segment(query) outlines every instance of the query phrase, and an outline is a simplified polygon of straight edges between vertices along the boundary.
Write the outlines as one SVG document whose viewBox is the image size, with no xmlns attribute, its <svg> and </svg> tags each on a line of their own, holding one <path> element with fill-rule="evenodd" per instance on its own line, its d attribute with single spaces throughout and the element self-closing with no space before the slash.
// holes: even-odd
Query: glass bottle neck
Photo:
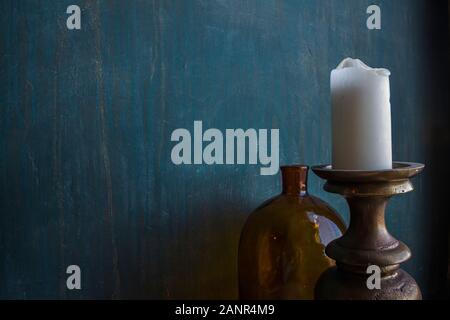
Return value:
<svg viewBox="0 0 450 320">
<path fill-rule="evenodd" d="M 293 165 L 289 166 L 281 166 L 282 180 L 282 193 L 290 195 L 302 195 L 307 194 L 307 184 L 308 166 L 302 165 Z"/>
</svg>

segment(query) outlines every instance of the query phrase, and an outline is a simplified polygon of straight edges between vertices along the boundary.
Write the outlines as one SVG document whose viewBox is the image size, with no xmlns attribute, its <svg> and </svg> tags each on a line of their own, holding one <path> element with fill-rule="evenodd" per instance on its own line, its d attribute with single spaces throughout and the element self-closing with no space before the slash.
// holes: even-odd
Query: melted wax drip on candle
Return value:
<svg viewBox="0 0 450 320">
<path fill-rule="evenodd" d="M 360 60 L 361 59 L 346 58 L 336 67 L 336 69 L 351 68 L 360 68 L 369 71 L 381 76 L 390 76 L 390 73 L 391 74 L 389 70 L 384 68 L 372 68 L 367 65 Z"/>
</svg>

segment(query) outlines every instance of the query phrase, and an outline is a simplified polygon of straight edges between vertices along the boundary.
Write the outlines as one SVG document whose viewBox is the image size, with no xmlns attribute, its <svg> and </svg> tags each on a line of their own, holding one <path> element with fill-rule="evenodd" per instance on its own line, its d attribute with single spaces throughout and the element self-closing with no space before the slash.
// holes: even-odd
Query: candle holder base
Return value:
<svg viewBox="0 0 450 320">
<path fill-rule="evenodd" d="M 411 255 L 409 248 L 403 243 L 390 235 L 385 225 L 385 210 L 387 203 L 391 196 L 408 192 L 413 190 L 410 178 L 416 175 L 424 168 L 423 164 L 400 162 L 393 162 L 393 169 L 372 171 L 344 170 L 335 170 L 328 166 L 316 166 L 311 169 L 320 177 L 327 180 L 324 189 L 329 192 L 341 194 L 346 198 L 350 211 L 350 223 L 348 229 L 342 237 L 331 242 L 326 248 L 326 254 L 336 261 L 337 266 L 326 270 L 321 276 L 316 284 L 315 293 L 315 299 L 352 300 L 416 300 L 421 299 L 421 293 L 417 284 L 411 276 L 399 268 L 401 263 L 409 259 Z M 372 265 L 377 266 L 380 272 L 380 287 L 371 289 L 367 282 L 368 278 L 372 274 L 367 274 L 367 268 Z"/>
<path fill-rule="evenodd" d="M 315 299 L 322 300 L 421 300 L 421 293 L 419 287 L 413 278 L 407 273 L 400 268 L 392 275 L 381 277 L 380 289 L 368 289 L 366 282 L 367 280 L 367 275 L 363 275 L 342 271 L 336 266 L 325 271 L 318 280 L 315 291 Z"/>
</svg>

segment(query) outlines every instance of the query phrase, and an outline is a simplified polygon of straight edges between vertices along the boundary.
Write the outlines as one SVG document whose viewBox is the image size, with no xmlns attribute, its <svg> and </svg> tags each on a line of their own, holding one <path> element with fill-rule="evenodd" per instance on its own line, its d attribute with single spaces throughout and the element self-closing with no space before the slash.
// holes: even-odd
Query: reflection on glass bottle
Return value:
<svg viewBox="0 0 450 320">
<path fill-rule="evenodd" d="M 314 286 L 318 278 L 323 271 L 335 263 L 325 255 L 325 247 L 331 241 L 341 236 L 345 229 L 345 225 L 339 216 L 326 202 L 308 194 L 307 189 L 307 179 L 308 167 L 303 165 L 281 166 L 283 189 L 282 194 L 265 202 L 250 215 L 241 233 L 238 258 L 239 278 L 239 294 L 241 299 L 313 299 Z"/>
</svg>

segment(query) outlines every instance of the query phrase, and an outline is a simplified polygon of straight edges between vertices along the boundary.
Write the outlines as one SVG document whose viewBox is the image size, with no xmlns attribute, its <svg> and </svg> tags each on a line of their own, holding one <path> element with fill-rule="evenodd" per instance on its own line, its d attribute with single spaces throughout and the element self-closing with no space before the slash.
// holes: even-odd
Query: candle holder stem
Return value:
<svg viewBox="0 0 450 320">
<path fill-rule="evenodd" d="M 321 276 L 316 284 L 315 299 L 360 300 L 416 300 L 421 299 L 421 292 L 415 280 L 408 274 L 400 268 L 400 264 L 410 258 L 411 252 L 406 245 L 392 236 L 388 231 L 385 224 L 385 208 L 390 198 L 394 195 L 408 192 L 413 190 L 410 178 L 417 174 L 423 169 L 424 165 L 415 163 L 395 162 L 392 170 L 366 171 L 334 170 L 329 166 L 317 166 L 312 169 L 318 176 L 327 180 L 324 189 L 329 192 L 341 194 L 346 198 L 350 211 L 350 224 L 343 236 L 331 242 L 326 248 L 326 254 L 336 261 L 336 266 L 325 271 Z M 368 274 L 367 269 L 372 265 L 378 267 L 380 277 L 379 288 L 374 287 L 368 284 L 373 271 Z"/>
</svg>

